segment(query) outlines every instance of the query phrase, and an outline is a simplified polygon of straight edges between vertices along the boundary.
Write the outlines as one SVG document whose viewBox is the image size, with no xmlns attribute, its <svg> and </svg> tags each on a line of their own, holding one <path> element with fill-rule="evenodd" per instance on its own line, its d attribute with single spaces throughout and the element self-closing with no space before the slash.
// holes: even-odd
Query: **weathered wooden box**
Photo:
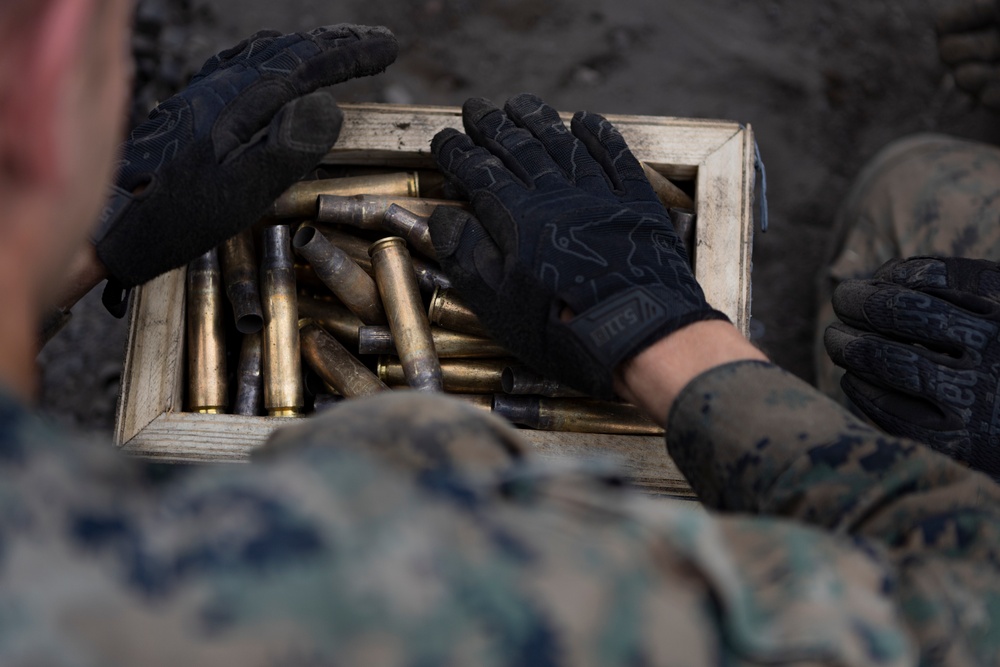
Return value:
<svg viewBox="0 0 1000 667">
<path fill-rule="evenodd" d="M 135 291 L 129 325 L 129 336 L 116 422 L 115 443 L 128 454 L 175 462 L 211 462 L 242 461 L 287 419 L 183 413 L 185 286 L 184 268 L 163 275 Z M 727 314 L 745 334 L 749 328 L 751 255 L 753 226 L 754 148 L 751 128 L 731 122 L 636 116 L 611 116 L 638 158 L 670 178 L 695 182 L 696 233 L 696 274 L 711 304 Z M 428 145 L 436 132 L 448 126 L 462 128 L 459 108 L 376 105 L 344 105 L 345 123 L 338 143 L 326 160 L 332 163 L 410 167 L 433 167 Z M 666 453 L 663 438 L 523 431 L 524 438 L 543 456 L 617 457 L 637 485 L 653 493 L 689 495 L 689 487 Z"/>
</svg>

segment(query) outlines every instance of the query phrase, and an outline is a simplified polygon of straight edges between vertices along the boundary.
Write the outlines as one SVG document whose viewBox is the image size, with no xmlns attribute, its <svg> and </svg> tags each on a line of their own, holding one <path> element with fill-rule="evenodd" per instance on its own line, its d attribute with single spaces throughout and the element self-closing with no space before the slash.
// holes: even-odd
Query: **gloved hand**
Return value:
<svg viewBox="0 0 1000 667">
<path fill-rule="evenodd" d="M 342 24 L 319 28 L 309 33 L 284 35 L 271 31 L 260 32 L 208 60 L 186 89 L 158 106 L 123 146 L 116 183 L 94 238 L 97 254 L 118 286 L 110 279 L 105 301 L 109 308 L 122 297 L 121 288 L 134 286 L 191 260 L 257 221 L 267 206 L 287 187 L 313 169 L 338 138 L 343 116 L 326 86 L 383 71 L 397 56 L 396 38 L 385 28 Z"/>
<path fill-rule="evenodd" d="M 834 310 L 844 324 L 832 324 L 825 333 L 825 345 L 834 363 L 848 370 L 842 381 L 843 390 L 862 411 L 887 432 L 919 441 L 998 479 L 1000 474 L 1000 266 L 986 260 L 918 258 L 888 261 L 871 280 L 844 281 L 833 295 Z"/>
<path fill-rule="evenodd" d="M 940 58 L 953 72 L 957 86 L 969 93 L 989 109 L 1000 112 L 1000 8 L 995 0 L 966 0 L 941 11 L 937 17 L 938 47 Z"/>
<path fill-rule="evenodd" d="M 659 339 L 694 321 L 727 318 L 709 305 L 688 266 L 684 248 L 637 162 L 616 128 L 600 115 L 577 112 L 568 131 L 554 110 L 532 95 L 520 95 L 508 101 L 503 111 L 480 99 L 469 99 L 463 108 L 465 135 L 451 128 L 437 134 L 431 148 L 442 170 L 469 196 L 476 217 L 451 207 L 438 207 L 428 223 L 441 265 L 489 331 L 521 359 L 537 371 L 597 397 L 612 397 L 613 370 Z M 576 316 L 565 322 L 561 315 L 566 307 Z"/>
</svg>

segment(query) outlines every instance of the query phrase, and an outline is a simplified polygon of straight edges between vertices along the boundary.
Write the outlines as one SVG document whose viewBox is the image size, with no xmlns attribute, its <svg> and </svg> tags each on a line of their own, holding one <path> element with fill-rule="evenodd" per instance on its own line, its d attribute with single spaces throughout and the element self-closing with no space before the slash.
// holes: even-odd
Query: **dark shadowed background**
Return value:
<svg viewBox="0 0 1000 667">
<path fill-rule="evenodd" d="M 778 0 L 749 3 L 736 0 L 339 0 L 140 0 L 137 12 L 137 106 L 142 112 L 180 86 L 205 58 L 263 27 L 292 32 L 338 21 L 389 25 L 402 46 L 398 62 L 381 76 L 340 86 L 340 100 L 459 105 L 469 96 L 486 96 L 499 104 L 516 92 L 533 91 L 561 110 L 731 119 L 753 125 L 768 172 L 771 232 L 755 235 L 753 286 L 756 341 L 780 364 L 810 381 L 816 274 L 823 261 L 833 216 L 856 171 L 885 143 L 912 132 L 939 131 L 995 143 L 1000 137 L 994 116 L 978 108 L 956 88 L 936 59 L 933 15 L 947 0 L 871 0 L 867 2 Z M 101 309 L 98 289 L 76 308 L 73 322 L 39 355 L 43 373 L 42 403 L 49 414 L 78 427 L 111 433 L 126 333 L 124 320 L 114 320 Z"/>
</svg>

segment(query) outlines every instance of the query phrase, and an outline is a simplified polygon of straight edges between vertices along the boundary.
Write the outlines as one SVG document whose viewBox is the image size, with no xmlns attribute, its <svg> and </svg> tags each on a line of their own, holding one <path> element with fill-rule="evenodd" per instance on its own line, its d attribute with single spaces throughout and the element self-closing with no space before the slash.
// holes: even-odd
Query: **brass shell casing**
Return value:
<svg viewBox="0 0 1000 667">
<path fill-rule="evenodd" d="M 219 262 L 222 266 L 222 278 L 226 286 L 226 293 L 233 308 L 237 331 L 244 334 L 256 333 L 264 327 L 264 313 L 260 303 L 260 286 L 258 279 L 260 273 L 257 269 L 257 257 L 253 247 L 253 230 L 246 229 L 219 245 Z"/>
<path fill-rule="evenodd" d="M 676 208 L 671 208 L 669 211 L 672 223 L 676 232 L 681 239 L 687 252 L 689 263 L 693 268 L 695 263 L 696 243 L 696 225 L 697 217 L 694 211 L 690 209 Z"/>
<path fill-rule="evenodd" d="M 552 398 L 498 394 L 493 397 L 493 412 L 519 425 L 541 430 L 607 434 L 636 435 L 659 435 L 664 433 L 662 428 L 643 414 L 639 408 L 627 404 L 575 398 Z"/>
<path fill-rule="evenodd" d="M 507 358 L 511 356 L 505 348 L 493 340 L 432 326 L 431 331 L 435 349 L 440 359 L 457 358 Z M 358 349 L 360 354 L 396 355 L 397 353 L 391 330 L 387 327 L 363 326 L 358 333 Z"/>
<path fill-rule="evenodd" d="M 493 397 L 488 394 L 461 394 L 451 393 L 449 396 L 469 404 L 481 410 L 488 412 L 492 412 Z"/>
<path fill-rule="evenodd" d="M 384 231 L 382 224 L 386 212 L 393 203 L 417 215 L 430 216 L 438 205 L 466 207 L 465 203 L 452 200 L 427 199 L 414 197 L 400 197 L 368 195 L 344 196 L 320 195 L 316 219 L 321 222 L 342 224 L 371 231 Z"/>
<path fill-rule="evenodd" d="M 364 270 L 370 275 L 375 275 L 368 252 L 371 242 L 337 228 L 328 223 L 316 223 L 315 225 L 331 243 L 342 250 Z M 433 261 L 419 257 L 411 257 L 421 292 L 430 295 L 437 288 L 447 289 L 451 287 L 451 281 Z"/>
<path fill-rule="evenodd" d="M 377 284 L 404 370 L 407 384 L 412 388 L 423 391 L 442 391 L 441 367 L 433 342 L 430 326 L 423 305 L 410 258 L 403 239 L 398 237 L 389 237 L 373 243 L 369 250 L 375 271 Z"/>
<path fill-rule="evenodd" d="M 428 311 L 428 318 L 431 323 L 450 330 L 466 333 L 483 337 L 490 336 L 477 317 L 461 299 L 449 289 L 438 288 L 433 294 Z"/>
<path fill-rule="evenodd" d="M 298 327 L 298 307 L 289 228 L 287 225 L 273 225 L 263 228 L 262 235 L 261 281 L 264 317 L 263 342 L 264 366 L 264 406 L 270 416 L 295 416 L 301 413 L 304 403 Z"/>
<path fill-rule="evenodd" d="M 208 414 L 224 413 L 228 405 L 228 390 L 226 369 L 225 336 L 223 325 L 223 297 L 222 276 L 216 250 L 212 249 L 191 262 L 187 267 L 186 284 L 188 374 L 189 381 L 188 396 L 189 409 L 193 412 Z"/>
<path fill-rule="evenodd" d="M 436 252 L 431 238 L 427 217 L 418 215 L 396 204 L 392 204 L 385 212 L 382 222 L 382 228 L 390 234 L 404 238 L 409 247 L 426 257 L 436 260 Z"/>
<path fill-rule="evenodd" d="M 323 299 L 309 295 L 299 294 L 298 299 L 299 318 L 311 319 L 346 346 L 357 349 L 359 340 L 359 328 L 365 325 L 360 319 L 332 297 Z"/>
<path fill-rule="evenodd" d="M 245 335 L 243 339 L 237 372 L 237 389 L 235 405 L 233 407 L 233 414 L 249 416 L 257 416 L 261 410 L 263 395 L 263 332 L 258 332 Z"/>
<path fill-rule="evenodd" d="M 324 381 L 344 397 L 352 397 L 372 395 L 389 389 L 384 383 L 332 336 L 310 320 L 303 320 L 300 324 L 300 338 L 303 357 L 309 365 Z"/>
<path fill-rule="evenodd" d="M 586 395 L 557 381 L 548 379 L 519 364 L 513 364 L 504 369 L 502 377 L 502 386 L 504 393 L 515 395 L 535 395 L 549 397 L 585 397 Z"/>
<path fill-rule="evenodd" d="M 385 324 L 387 320 L 375 281 L 363 270 L 342 250 L 333 244 L 316 228 L 309 225 L 303 225 L 295 234 L 293 244 L 296 251 L 307 259 L 322 282 L 360 319 L 367 324 Z"/>
<path fill-rule="evenodd" d="M 324 235 L 329 242 L 343 251 L 369 275 L 374 275 L 374 270 L 371 263 L 371 257 L 367 252 L 373 240 L 360 237 L 330 223 L 316 223 L 312 225 Z"/>
<path fill-rule="evenodd" d="M 510 359 L 445 359 L 440 362 L 444 390 L 450 393 L 473 394 L 494 394 L 502 391 L 502 376 L 504 368 L 511 364 Z M 391 387 L 405 386 L 406 382 L 403 368 L 399 360 L 389 356 L 378 359 L 377 371 L 380 379 Z"/>
<path fill-rule="evenodd" d="M 267 216 L 278 218 L 316 216 L 318 209 L 318 198 L 325 195 L 350 196 L 367 194 L 394 197 L 419 197 L 419 178 L 416 172 L 400 172 L 396 173 L 301 181 L 292 185 L 274 202 L 267 212 Z"/>
</svg>

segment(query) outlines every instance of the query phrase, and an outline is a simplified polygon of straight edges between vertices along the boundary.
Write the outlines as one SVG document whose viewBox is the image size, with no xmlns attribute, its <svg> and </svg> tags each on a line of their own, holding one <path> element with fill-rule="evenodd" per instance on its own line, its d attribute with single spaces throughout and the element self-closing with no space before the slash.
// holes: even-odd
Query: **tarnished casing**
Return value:
<svg viewBox="0 0 1000 667">
<path fill-rule="evenodd" d="M 417 215 L 430 216 L 438 205 L 466 208 L 466 204 L 452 200 L 427 199 L 415 197 L 400 197 L 369 195 L 343 196 L 320 195 L 316 219 L 321 222 L 344 224 L 365 230 L 383 231 L 383 219 L 389 207 L 395 204 Z"/>
<path fill-rule="evenodd" d="M 513 364 L 504 369 L 502 379 L 503 391 L 508 394 L 519 395 L 536 395 L 548 397 L 584 397 L 585 394 L 556 381 L 544 377 L 519 364 Z"/>
<path fill-rule="evenodd" d="M 299 294 L 298 298 L 299 318 L 312 319 L 325 330 L 333 335 L 343 344 L 357 350 L 359 339 L 359 328 L 365 325 L 361 320 L 333 297 L 321 298 L 304 294 Z"/>
<path fill-rule="evenodd" d="M 552 398 L 495 394 L 493 401 L 493 412 L 517 424 L 540 430 L 629 435 L 658 435 L 663 433 L 663 429 L 644 414 L 639 408 L 627 404 L 575 398 Z"/>
<path fill-rule="evenodd" d="M 226 369 L 225 336 L 223 325 L 223 296 L 222 277 L 216 250 L 212 249 L 190 263 L 187 269 L 187 292 L 186 296 L 187 318 L 188 373 L 189 380 L 188 403 L 190 411 L 207 414 L 224 414 L 228 405 L 228 389 Z"/>
<path fill-rule="evenodd" d="M 304 320 L 300 322 L 300 338 L 303 357 L 309 365 L 324 381 L 345 397 L 354 397 L 371 395 L 389 389 L 384 383 L 332 336 L 312 321 Z"/>
<path fill-rule="evenodd" d="M 289 227 L 285 225 L 272 225 L 264 228 L 262 234 L 261 282 L 264 314 L 263 344 L 264 358 L 264 406 L 270 416 L 295 416 L 301 413 L 304 403 L 298 327 L 298 306 Z"/>
<path fill-rule="evenodd" d="M 315 225 L 331 243 L 342 250 L 364 270 L 370 275 L 374 275 L 368 250 L 372 241 L 360 237 L 346 232 L 331 223 L 316 223 Z M 411 257 L 421 292 L 430 296 L 438 288 L 447 289 L 451 287 L 451 281 L 435 262 L 418 256 Z"/>
<path fill-rule="evenodd" d="M 307 259 L 322 282 L 360 319 L 367 324 L 385 324 L 387 320 L 375 281 L 363 270 L 342 250 L 333 244 L 316 228 L 310 225 L 304 225 L 296 232 L 293 242 L 294 249 Z"/>
<path fill-rule="evenodd" d="M 367 195 L 414 197 L 419 197 L 419 178 L 416 172 L 400 172 L 395 173 L 316 180 L 301 181 L 288 188 L 274 203 L 267 212 L 268 216 L 277 218 L 294 217 L 311 217 L 317 214 L 319 197 L 326 195 L 342 196 Z"/>
<path fill-rule="evenodd" d="M 430 234 L 427 217 L 418 215 L 396 204 L 392 204 L 386 211 L 382 221 L 382 226 L 384 230 L 393 235 L 404 238 L 407 242 L 409 247 L 428 258 L 436 259 L 436 253 Z"/>
<path fill-rule="evenodd" d="M 247 229 L 219 245 L 219 259 L 222 269 L 226 292 L 232 307 L 237 330 L 244 334 L 259 332 L 263 326 L 263 315 L 258 277 L 259 273 L 255 256 L 252 229 Z"/>
<path fill-rule="evenodd" d="M 504 368 L 510 365 L 510 359 L 445 359 L 440 362 L 444 390 L 450 393 L 477 394 L 492 394 L 502 391 L 502 375 Z M 399 360 L 393 357 L 386 356 L 379 359 L 377 369 L 380 379 L 391 387 L 403 386 L 407 384 L 402 366 Z"/>
<path fill-rule="evenodd" d="M 452 290 L 438 288 L 433 294 L 428 311 L 428 317 L 431 323 L 450 330 L 462 332 L 483 337 L 490 336 L 477 317 L 471 310 Z"/>
<path fill-rule="evenodd" d="M 373 244 L 368 252 L 372 258 L 378 287 L 408 384 L 412 388 L 423 391 L 442 391 L 442 380 L 440 363 L 434 347 L 430 326 L 423 305 L 410 258 L 403 239 L 398 237 L 389 237 Z"/>
<path fill-rule="evenodd" d="M 233 413 L 238 415 L 255 416 L 260 413 L 263 400 L 263 333 L 259 331 L 255 333 L 245 335 L 243 339 L 237 372 L 237 392 Z"/>
<path fill-rule="evenodd" d="M 432 326 L 431 331 L 434 344 L 439 359 L 456 358 L 506 358 L 512 356 L 505 348 L 493 340 Z M 396 355 L 397 352 L 391 330 L 387 327 L 363 326 L 358 333 L 358 349 L 360 354 Z"/>
</svg>

